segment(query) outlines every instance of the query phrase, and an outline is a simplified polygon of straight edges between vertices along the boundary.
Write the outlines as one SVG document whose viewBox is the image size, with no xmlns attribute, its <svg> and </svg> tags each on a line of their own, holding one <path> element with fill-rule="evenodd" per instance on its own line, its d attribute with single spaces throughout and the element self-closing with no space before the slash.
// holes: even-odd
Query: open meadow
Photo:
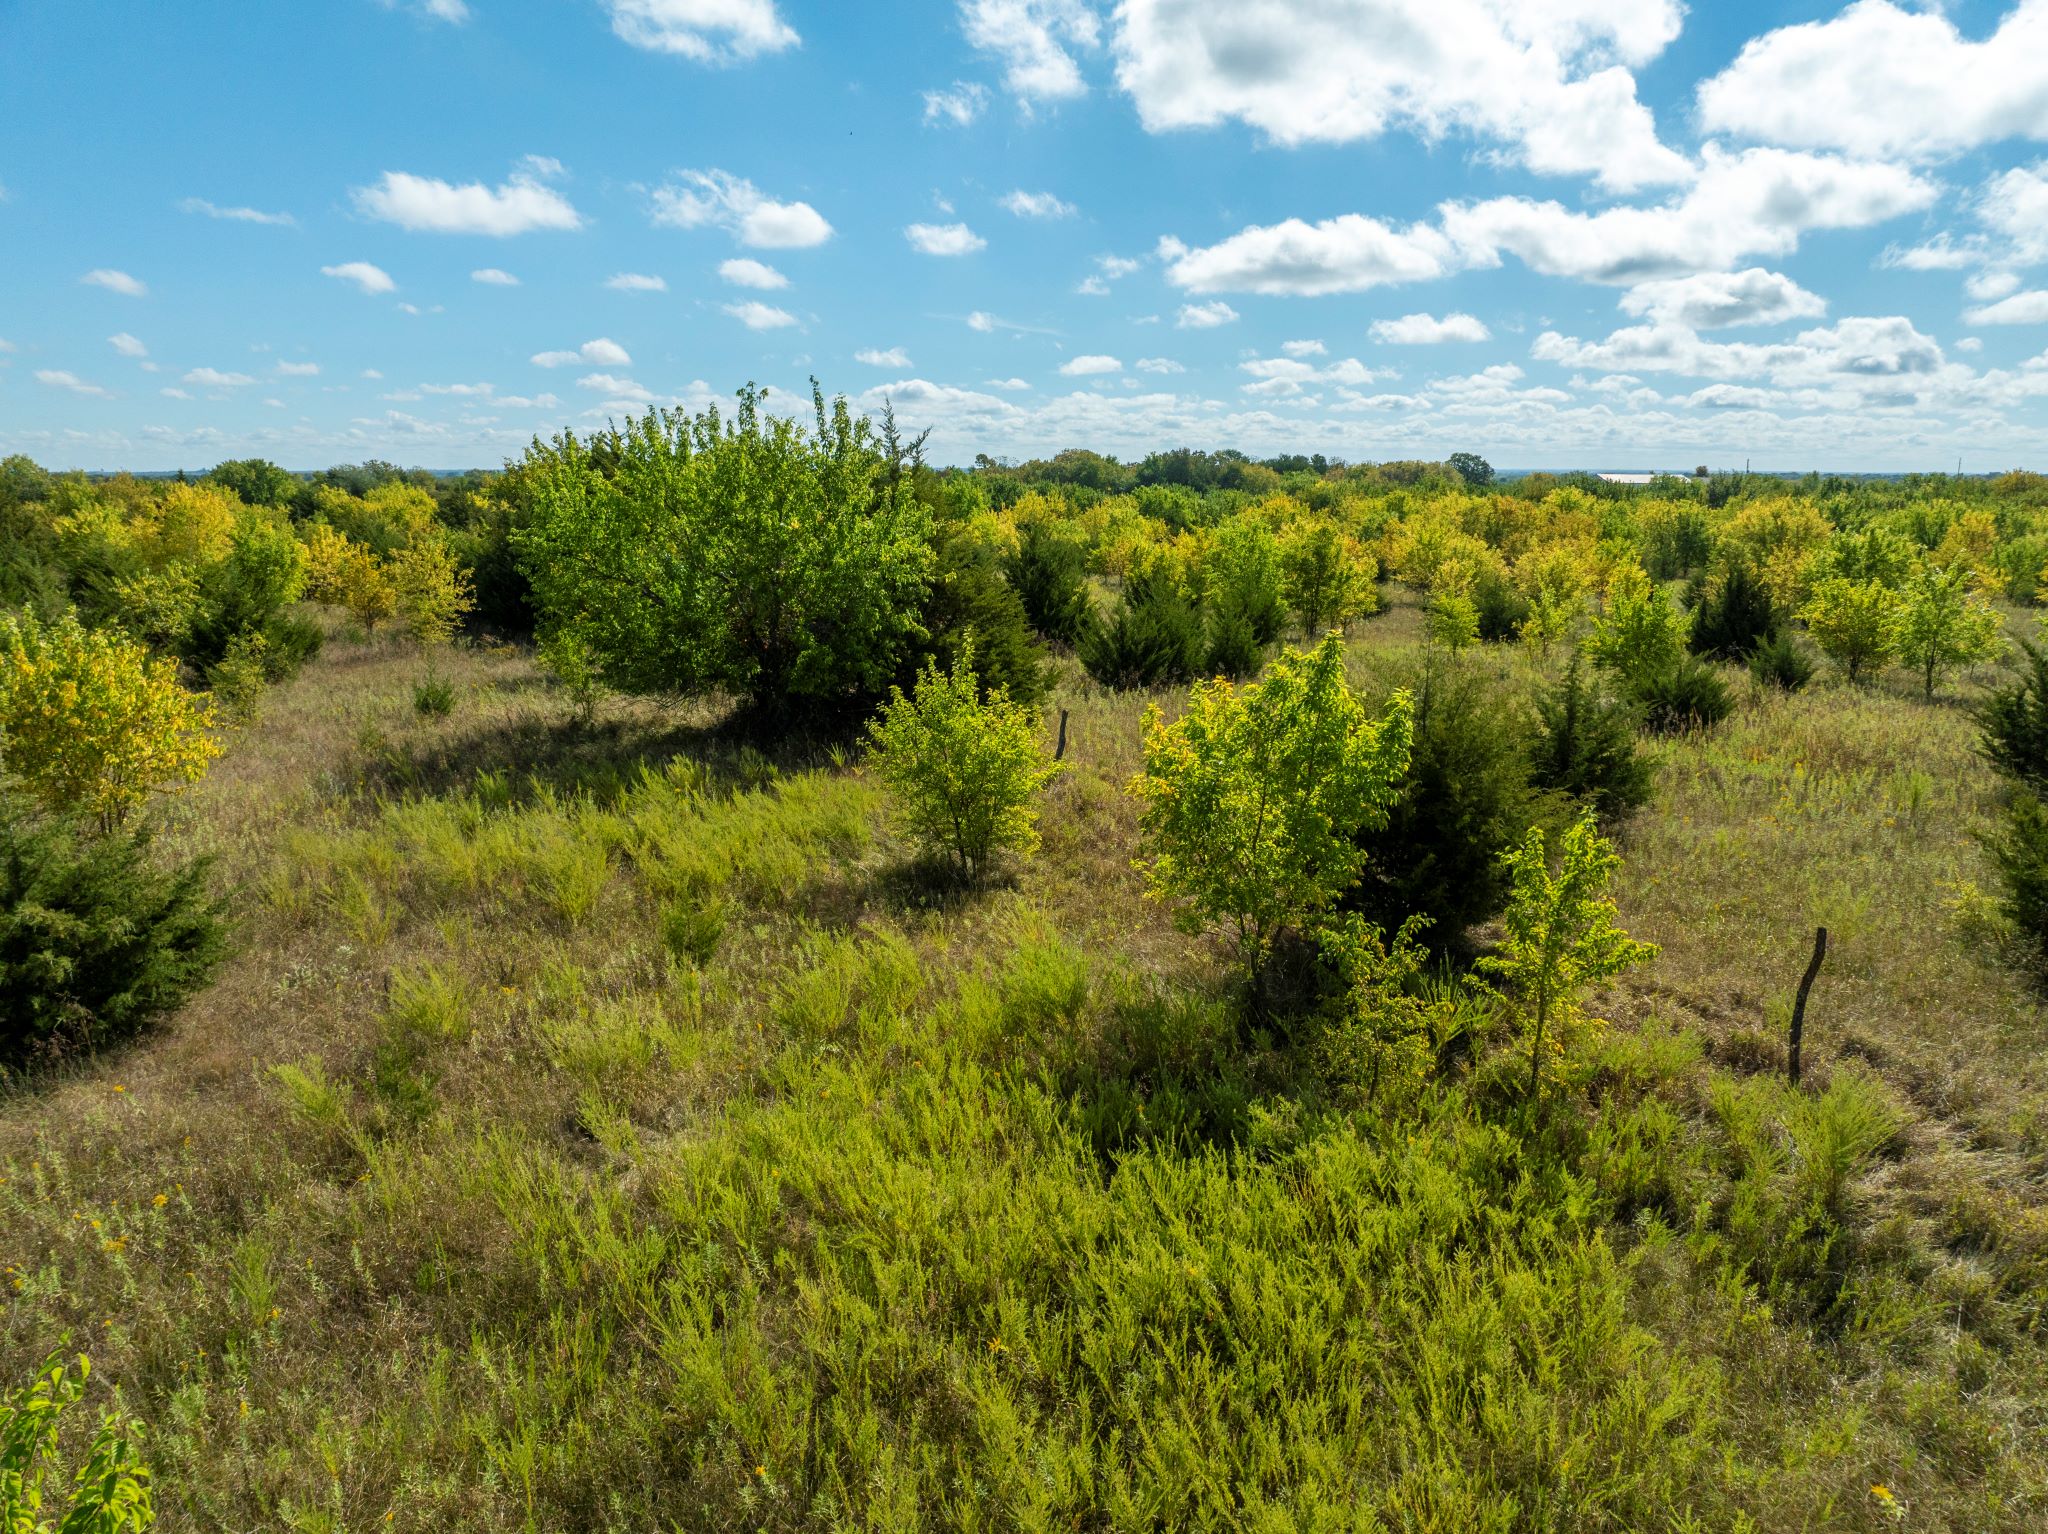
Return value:
<svg viewBox="0 0 2048 1534">
<path fill-rule="evenodd" d="M 1779 688 L 1719 661 L 1727 718 L 1638 740 L 1650 773 L 1642 806 L 1607 816 L 1619 927 L 1661 951 L 1603 983 L 1533 1094 L 1515 998 L 1468 968 L 1503 942 L 1497 903 L 1404 983 L 1433 1009 L 1428 1049 L 1397 1092 L 1362 1078 L 1298 989 L 1247 995 L 1231 949 L 1147 887 L 1146 709 L 1182 714 L 1185 686 L 1105 687 L 1066 649 L 1029 724 L 1034 752 L 1066 751 L 1038 806 L 1039 846 L 966 883 L 932 864 L 858 731 L 756 726 L 715 691 L 689 703 L 594 692 L 517 641 L 430 645 L 327 606 L 316 654 L 217 733 L 219 760 L 156 813 L 158 858 L 207 858 L 233 937 L 211 980 L 145 1034 L 25 1065 L 0 1094 L 0 1380 L 24 1380 L 59 1341 L 92 1355 L 92 1397 L 136 1418 L 165 1529 L 2032 1530 L 2048 1515 L 2048 1102 L 2042 1009 L 1984 847 L 2007 795 L 1980 749 L 1974 700 L 2012 675 L 1987 647 L 1931 697 L 1907 674 Z M 1470 583 L 1403 569 L 1397 530 L 1376 544 L 1406 580 L 1355 588 L 1341 670 L 1358 698 L 1476 696 L 1518 728 L 1577 643 L 1471 643 L 1451 602 Z M 1791 1000 L 1818 924 L 1832 941 L 1806 1013 L 1804 1084 L 1783 1080 Z M 1088 601 L 1106 610 L 1133 585 L 1097 560 Z"/>
</svg>

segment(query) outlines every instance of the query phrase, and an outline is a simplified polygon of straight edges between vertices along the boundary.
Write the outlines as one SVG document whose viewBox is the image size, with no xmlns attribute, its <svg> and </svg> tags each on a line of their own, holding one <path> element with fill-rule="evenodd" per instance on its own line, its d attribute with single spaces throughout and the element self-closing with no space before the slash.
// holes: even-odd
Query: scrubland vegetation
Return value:
<svg viewBox="0 0 2048 1534">
<path fill-rule="evenodd" d="M 1352 467 L 1193 453 L 932 471 L 894 430 L 826 404 L 790 423 L 746 394 L 732 418 L 655 416 L 458 480 L 365 465 L 304 479 L 249 461 L 190 484 L 0 472 L 0 1492 L 8 1529 L 376 1529 L 2036 1530 L 2048 1516 L 2048 1103 L 2041 996 L 2048 907 L 2048 670 L 2033 617 L 2048 556 L 2048 478 L 1493 483 L 1482 460 Z M 1833 939 L 1807 1013 L 1804 1081 L 1784 1079 L 1791 998 L 1818 925 Z"/>
</svg>

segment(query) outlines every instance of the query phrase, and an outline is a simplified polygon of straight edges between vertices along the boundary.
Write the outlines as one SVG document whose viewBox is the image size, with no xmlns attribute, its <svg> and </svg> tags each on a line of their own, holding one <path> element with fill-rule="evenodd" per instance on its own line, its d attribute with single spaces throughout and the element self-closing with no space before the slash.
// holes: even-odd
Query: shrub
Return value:
<svg viewBox="0 0 2048 1534">
<path fill-rule="evenodd" d="M 1800 614 L 1821 651 L 1841 668 L 1852 684 L 1887 664 L 1897 652 L 1901 603 L 1897 595 L 1878 581 L 1859 582 L 1835 575 L 1818 582 Z"/>
<path fill-rule="evenodd" d="M 531 449 L 525 466 L 533 492 L 530 522 L 512 534 L 546 622 L 575 628 L 602 663 L 610 683 L 624 691 L 657 694 L 724 688 L 778 714 L 798 701 L 845 702 L 882 689 L 921 638 L 919 619 L 934 570 L 932 521 L 910 483 L 916 452 L 837 401 L 830 410 L 814 385 L 815 427 L 765 412 L 761 391 L 748 386 L 730 423 L 718 412 L 658 411 L 585 440 L 568 433 Z"/>
<path fill-rule="evenodd" d="M 1723 679 L 1711 666 L 1692 656 L 1684 656 L 1664 671 L 1637 685 L 1634 697 L 1641 708 L 1644 726 L 1657 734 L 1671 735 L 1711 729 L 1733 712 L 1733 699 Z"/>
<path fill-rule="evenodd" d="M 1924 697 L 1931 700 L 1938 681 L 1954 667 L 1982 660 L 1996 652 L 2003 628 L 1997 611 L 1967 593 L 1968 574 L 1960 565 L 1944 570 L 1924 566 L 1905 581 L 1897 624 L 1897 652 L 1901 661 L 1921 674 Z"/>
<path fill-rule="evenodd" d="M 1367 860 L 1359 836 L 1384 822 L 1408 759 L 1412 722 L 1411 700 L 1399 693 L 1376 721 L 1344 680 L 1341 642 L 1332 634 L 1311 652 L 1289 650 L 1252 686 L 1217 680 L 1195 687 L 1182 717 L 1167 725 L 1154 705 L 1146 714 L 1143 768 L 1131 788 L 1143 802 L 1144 870 L 1154 896 L 1179 904 L 1178 919 L 1187 930 L 1226 924 L 1255 978 L 1279 933 L 1318 921 L 1357 879 Z"/>
<path fill-rule="evenodd" d="M 262 630 L 265 643 L 263 654 L 266 674 L 273 683 L 287 680 L 319 653 L 324 643 L 324 634 L 317 624 L 303 617 L 279 614 Z"/>
<path fill-rule="evenodd" d="M 929 663 L 908 698 L 898 687 L 870 729 L 877 771 L 894 795 L 910 835 L 928 852 L 946 858 L 955 873 L 976 886 L 985 879 L 994 856 L 1005 849 L 1028 855 L 1037 845 L 1035 797 L 1061 768 L 1045 759 L 1031 711 L 996 688 L 983 697 L 973 666 L 973 647 L 965 644 L 948 673 Z"/>
<path fill-rule="evenodd" d="M 1015 702 L 1036 708 L 1049 689 L 1053 669 L 1033 638 L 1032 626 L 1020 597 L 1002 578 L 996 556 L 955 529 L 940 539 L 937 566 L 922 621 L 928 637 L 919 648 L 918 666 L 906 666 L 900 680 L 913 683 L 927 662 L 948 672 L 971 648 L 974 672 L 983 691 L 1002 690 Z"/>
<path fill-rule="evenodd" d="M 1480 630 L 1478 614 L 1470 598 L 1456 591 L 1443 590 L 1430 597 L 1426 616 L 1426 632 L 1428 639 L 1455 654 L 1464 650 L 1477 641 Z"/>
<path fill-rule="evenodd" d="M 1777 615 L 1770 595 L 1744 560 L 1730 557 L 1705 585 L 1694 611 L 1689 646 L 1695 655 L 1719 659 L 1744 658 L 1777 629 Z"/>
<path fill-rule="evenodd" d="M 1241 612 L 1214 610 L 1209 615 L 1207 644 L 1204 669 L 1208 674 L 1239 679 L 1250 677 L 1258 671 L 1264 652 L 1251 623 Z"/>
<path fill-rule="evenodd" d="M 0 763 L 48 807 L 91 813 L 105 829 L 118 823 L 158 787 L 196 781 L 220 748 L 210 733 L 211 707 L 179 686 L 175 661 L 150 657 L 144 647 L 115 632 L 91 631 L 69 617 L 46 627 L 27 614 L 0 619 Z"/>
<path fill-rule="evenodd" d="M 412 684 L 412 700 L 415 713 L 423 717 L 446 717 L 452 714 L 456 702 L 455 689 L 447 679 L 431 672 Z"/>
<path fill-rule="evenodd" d="M 1018 548 L 1006 561 L 1005 572 L 1034 630 L 1049 642 L 1073 646 L 1080 644 L 1094 622 L 1094 610 L 1087 583 L 1086 553 L 1081 544 L 1056 525 L 1034 521 L 1020 528 Z"/>
<path fill-rule="evenodd" d="M 61 1416 L 81 1401 L 90 1371 L 90 1359 L 78 1354 L 75 1374 L 61 1362 L 61 1352 L 51 1352 L 28 1385 L 0 1395 L 0 1527 L 13 1534 L 141 1534 L 155 1523 L 149 1469 L 141 1458 L 142 1423 L 112 1411 L 104 1413 L 80 1463 L 66 1486 L 59 1446 Z M 42 1516 L 45 1510 L 56 1515 L 56 1523 Z"/>
<path fill-rule="evenodd" d="M 1285 599 L 1306 636 L 1318 639 L 1332 624 L 1340 627 L 1354 614 L 1370 610 L 1373 599 L 1371 580 L 1376 571 L 1369 556 L 1360 555 L 1335 525 L 1322 519 L 1295 522 L 1282 534 L 1279 549 Z"/>
<path fill-rule="evenodd" d="M 2048 649 L 2023 639 L 2019 644 L 2025 660 L 2018 681 L 1993 691 L 1977 710 L 1981 736 L 1980 751 L 1998 771 L 2038 792 L 2048 792 Z"/>
<path fill-rule="evenodd" d="M 18 796 L 0 791 L 0 1060 L 19 1060 L 35 1053 L 73 1045 L 92 1046 L 132 1034 L 174 1009 L 207 981 L 226 948 L 222 908 L 205 894 L 206 864 L 202 861 L 167 870 L 155 864 L 147 833 L 90 835 L 72 817 L 38 814 Z"/>
<path fill-rule="evenodd" d="M 1575 656 L 1562 679 L 1538 698 L 1536 727 L 1530 753 L 1530 782 L 1536 787 L 1568 794 L 1603 819 L 1612 819 L 1649 802 L 1654 779 L 1654 764 L 1637 749 L 1636 710 L 1623 700 L 1606 697 L 1586 681 Z"/>
<path fill-rule="evenodd" d="M 1615 675 L 1624 687 L 1633 688 L 1675 667 L 1684 652 L 1683 624 L 1662 593 L 1639 568 L 1630 565 L 1618 572 L 1609 584 L 1604 610 L 1593 622 L 1586 644 L 1587 655 L 1599 666 Z"/>
<path fill-rule="evenodd" d="M 2001 885 L 2001 907 L 2024 951 L 2038 971 L 2048 975 L 2048 808 L 2031 790 L 2016 792 L 2004 810 L 2002 826 L 1983 841 Z"/>
<path fill-rule="evenodd" d="M 1084 667 L 1093 680 L 1112 688 L 1134 688 L 1186 682 L 1196 674 L 1204 657 L 1202 619 L 1170 569 L 1157 563 L 1127 578 L 1117 608 L 1110 621 L 1093 629 L 1083 640 L 1080 653 Z"/>
<path fill-rule="evenodd" d="M 1618 910 L 1605 890 L 1620 860 L 1588 815 L 1565 831 L 1560 841 L 1558 873 L 1550 873 L 1544 832 L 1536 828 L 1505 860 L 1512 891 L 1504 917 L 1505 934 L 1499 951 L 1481 958 L 1479 968 L 1499 977 L 1528 1027 L 1530 1056 L 1529 1096 L 1538 1096 L 1547 1067 L 1562 1059 L 1586 1024 L 1578 996 L 1583 988 L 1656 956 L 1656 946 L 1633 941 L 1617 924 Z"/>
<path fill-rule="evenodd" d="M 445 535 L 437 528 L 419 533 L 389 561 L 389 579 L 398 609 L 411 636 L 421 644 L 441 644 L 450 640 L 474 605 L 474 593 L 468 576 L 458 565 Z"/>
<path fill-rule="evenodd" d="M 1817 668 L 1790 632 L 1781 631 L 1760 642 L 1748 660 L 1751 674 L 1759 684 L 1790 692 L 1801 690 L 1811 679 Z"/>
<path fill-rule="evenodd" d="M 225 654 L 207 673 L 208 684 L 214 698 L 230 719 L 240 722 L 253 720 L 268 678 L 266 661 L 267 641 L 262 633 L 245 631 L 230 641 Z"/>
<path fill-rule="evenodd" d="M 187 658 L 203 665 L 223 658 L 239 635 L 262 632 L 304 593 L 307 583 L 307 555 L 282 513 L 247 511 L 237 515 L 224 557 L 204 567 L 196 576 L 194 613 L 182 649 Z"/>
<path fill-rule="evenodd" d="M 1273 643 L 1281 633 L 1286 616 L 1279 544 L 1269 526 L 1254 517 L 1240 514 L 1220 524 L 1212 532 L 1200 566 L 1204 604 L 1212 618 L 1212 631 L 1240 627 L 1248 630 L 1254 645 L 1260 647 Z"/>
<path fill-rule="evenodd" d="M 1438 661 L 1400 679 L 1412 703 L 1410 751 L 1383 821 L 1361 833 L 1359 842 L 1366 859 L 1364 873 L 1344 903 L 1390 934 L 1416 913 L 1429 919 L 1428 936 L 1434 946 L 1456 945 L 1468 928 L 1497 914 L 1506 891 L 1499 858 L 1534 822 L 1540 808 L 1530 788 L 1526 717 L 1519 699 L 1477 667 Z"/>
<path fill-rule="evenodd" d="M 1531 603 L 1504 573 L 1493 569 L 1484 569 L 1475 577 L 1470 595 L 1477 621 L 1479 636 L 1489 642 L 1501 643 L 1515 639 L 1531 615 Z"/>
<path fill-rule="evenodd" d="M 542 637 L 537 648 L 537 657 L 541 666 L 566 692 L 574 708 L 578 722 L 586 727 L 593 722 L 597 704 L 605 691 L 601 668 L 587 646 L 573 629 L 557 629 Z"/>
</svg>

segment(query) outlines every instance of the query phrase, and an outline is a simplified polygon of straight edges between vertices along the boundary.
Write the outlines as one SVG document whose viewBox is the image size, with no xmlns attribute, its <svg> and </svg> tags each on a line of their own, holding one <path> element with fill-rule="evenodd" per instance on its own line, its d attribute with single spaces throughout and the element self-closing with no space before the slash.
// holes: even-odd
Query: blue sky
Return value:
<svg viewBox="0 0 2048 1534">
<path fill-rule="evenodd" d="M 11 99 L 0 135 L 0 446 L 60 467 L 192 468 L 250 453 L 302 468 L 373 456 L 441 468 L 496 464 L 538 433 L 590 427 L 653 403 L 702 405 L 751 379 L 800 396 L 809 377 L 933 432 L 942 462 L 1090 447 L 1127 456 L 1181 444 L 1378 459 L 1479 451 L 1501 466 L 1905 468 L 2048 466 L 2048 2 L 1679 5 L 1678 0 L 683 0 L 0 0 Z"/>
</svg>

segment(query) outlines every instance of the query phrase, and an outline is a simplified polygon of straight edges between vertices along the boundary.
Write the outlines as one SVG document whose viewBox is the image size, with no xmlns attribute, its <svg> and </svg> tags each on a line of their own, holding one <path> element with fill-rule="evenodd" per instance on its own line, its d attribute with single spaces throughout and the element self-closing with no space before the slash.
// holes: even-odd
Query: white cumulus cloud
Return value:
<svg viewBox="0 0 2048 1534">
<path fill-rule="evenodd" d="M 789 280 L 783 273 L 768 264 L 749 258 L 735 258 L 724 261 L 719 268 L 719 274 L 725 281 L 734 285 L 762 291 L 772 291 L 788 288 Z"/>
<path fill-rule="evenodd" d="M 884 350 L 871 348 L 858 351 L 855 355 L 857 361 L 870 366 L 893 368 L 907 368 L 913 365 L 904 347 L 896 346 Z"/>
<path fill-rule="evenodd" d="M 2015 293 L 1997 302 L 1967 310 L 1964 315 L 1965 322 L 1973 326 L 2020 324 L 2025 325 L 2048 324 L 2048 291 L 2033 290 Z"/>
<path fill-rule="evenodd" d="M 471 280 L 478 284 L 495 286 L 514 287 L 520 286 L 520 280 L 514 275 L 499 268 L 484 268 L 472 271 Z"/>
<path fill-rule="evenodd" d="M 1619 306 L 1627 313 L 1681 324 L 1696 330 L 1736 326 L 1776 324 L 1798 319 L 1819 317 L 1826 312 L 1827 303 L 1786 276 L 1761 268 L 1750 268 L 1741 272 L 1696 274 L 1688 277 L 1655 280 L 1639 284 L 1625 292 Z"/>
<path fill-rule="evenodd" d="M 1433 141 L 1455 132 L 1488 141 L 1539 173 L 1593 175 L 1618 191 L 1691 179 L 1688 159 L 1660 142 L 1652 115 L 1638 98 L 1630 68 L 1654 60 L 1679 33 L 1684 6 L 1675 0 L 1123 0 L 1114 41 L 1118 80 L 1153 133 L 1243 121 L 1282 145 L 1358 141 L 1401 128 Z"/>
<path fill-rule="evenodd" d="M 39 382 L 47 386 L 89 397 L 110 399 L 114 397 L 110 391 L 98 385 L 86 381 L 71 372 L 62 370 L 38 370 L 34 375 Z"/>
<path fill-rule="evenodd" d="M 647 292 L 664 293 L 669 289 L 665 279 L 656 275 L 633 273 L 619 273 L 608 279 L 604 286 L 610 290 L 624 292 Z"/>
<path fill-rule="evenodd" d="M 1121 373 L 1123 365 L 1118 358 L 1098 354 L 1077 356 L 1062 365 L 1058 371 L 1065 376 L 1088 376 Z"/>
<path fill-rule="evenodd" d="M 950 88 L 930 90 L 923 93 L 924 110 L 923 120 L 926 124 L 947 123 L 957 127 L 967 127 L 977 120 L 986 108 L 989 94 L 986 87 L 978 83 L 961 81 L 953 84 Z"/>
<path fill-rule="evenodd" d="M 1037 219 L 1058 219 L 1072 216 L 1078 211 L 1074 205 L 1049 192 L 1032 193 L 1017 188 L 1001 199 L 1002 206 L 1018 217 Z"/>
<path fill-rule="evenodd" d="M 322 275 L 355 284 L 364 294 L 375 295 L 395 291 L 396 284 L 386 272 L 371 263 L 357 261 L 321 267 Z"/>
<path fill-rule="evenodd" d="M 181 211 L 220 220 L 271 226 L 293 227 L 297 224 L 294 216 L 288 213 L 272 213 L 245 206 L 219 206 L 203 198 L 187 197 L 178 204 Z"/>
<path fill-rule="evenodd" d="M 276 364 L 276 372 L 282 377 L 309 377 L 318 376 L 321 370 L 317 363 L 281 361 Z"/>
<path fill-rule="evenodd" d="M 763 330 L 789 327 L 798 324 L 796 317 L 787 311 L 756 300 L 750 300 L 723 306 L 724 312 L 752 330 Z"/>
<path fill-rule="evenodd" d="M 942 257 L 955 257 L 971 254 L 986 248 L 987 241 L 963 223 L 937 225 L 926 223 L 913 223 L 904 230 L 905 237 L 913 247 L 924 254 Z"/>
<path fill-rule="evenodd" d="M 530 359 L 534 365 L 547 368 L 585 364 L 603 366 L 630 367 L 633 361 L 625 348 L 608 338 L 599 338 L 584 343 L 576 350 L 547 351 L 536 354 Z"/>
<path fill-rule="evenodd" d="M 238 372 L 224 371 L 209 367 L 201 367 L 190 370 L 181 377 L 180 382 L 198 387 L 221 388 L 237 388 L 252 385 L 256 380 L 250 375 Z"/>
<path fill-rule="evenodd" d="M 90 271 L 79 280 L 84 284 L 96 286 L 130 297 L 144 297 L 148 291 L 146 284 L 124 271 L 103 268 Z"/>
<path fill-rule="evenodd" d="M 1491 332 L 1483 322 L 1468 313 L 1455 312 L 1439 318 L 1425 312 L 1407 314 L 1397 319 L 1375 321 L 1370 329 L 1374 339 L 1385 344 L 1424 345 L 1451 342 L 1478 342 L 1490 339 Z"/>
<path fill-rule="evenodd" d="M 705 171 L 688 170 L 678 173 L 675 184 L 656 189 L 652 198 L 652 220 L 658 225 L 686 228 L 713 227 L 723 229 L 744 246 L 769 249 L 808 248 L 825 243 L 834 233 L 831 224 L 806 202 L 783 202 L 765 195 L 749 181 L 717 169 Z"/>
<path fill-rule="evenodd" d="M 1412 282 L 1440 277 L 1453 269 L 1457 257 L 1451 242 L 1437 229 L 1416 223 L 1401 231 L 1365 215 L 1348 214 L 1310 224 L 1296 217 L 1275 225 L 1250 227 L 1207 248 L 1193 249 L 1170 237 L 1161 241 L 1159 252 L 1173 284 L 1198 292 L 1241 291 L 1281 295 L 1308 296 L 1360 291 L 1384 284 Z"/>
<path fill-rule="evenodd" d="M 1100 20 L 1093 8 L 1081 0 L 960 0 L 959 12 L 962 30 L 971 46 L 994 55 L 1004 65 L 1004 86 L 1026 104 L 1075 98 L 1088 89 L 1072 50 L 1089 51 L 1100 45 Z"/>
<path fill-rule="evenodd" d="M 138 359 L 147 358 L 149 354 L 146 345 L 132 334 L 122 332 L 108 337 L 108 342 L 118 354 L 125 357 Z"/>
<path fill-rule="evenodd" d="M 798 45 L 800 38 L 781 18 L 775 0 L 604 0 L 616 35 L 635 48 L 672 54 L 706 63 L 741 62 Z"/>
<path fill-rule="evenodd" d="M 1185 305 L 1179 310 L 1176 320 L 1177 329 L 1204 329 L 1215 328 L 1236 322 L 1240 317 L 1237 311 L 1221 299 L 1206 303 Z"/>
<path fill-rule="evenodd" d="M 508 237 L 536 230 L 576 230 L 584 221 L 573 205 L 547 182 L 561 173 L 559 163 L 530 155 L 502 184 L 494 188 L 478 182 L 463 184 L 401 172 L 386 172 L 376 184 L 355 190 L 353 200 L 362 213 L 412 231 Z"/>
</svg>

